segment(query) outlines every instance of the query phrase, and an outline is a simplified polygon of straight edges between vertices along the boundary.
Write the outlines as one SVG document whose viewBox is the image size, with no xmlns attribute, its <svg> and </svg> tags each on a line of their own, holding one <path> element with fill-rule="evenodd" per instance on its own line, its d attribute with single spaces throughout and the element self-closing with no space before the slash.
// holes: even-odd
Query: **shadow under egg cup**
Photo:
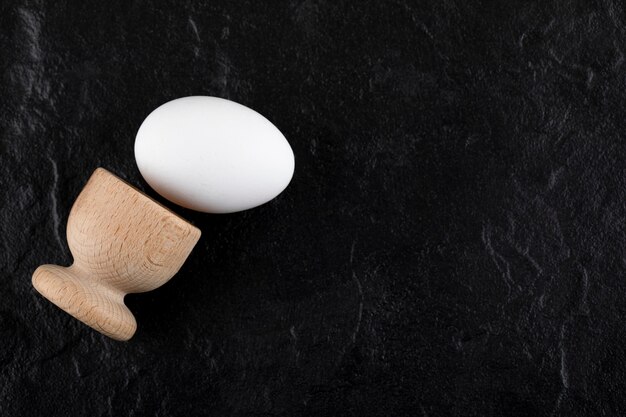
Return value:
<svg viewBox="0 0 626 417">
<path fill-rule="evenodd" d="M 114 175 L 105 169 L 97 168 L 72 206 L 67 225 L 67 242 L 74 259 L 72 266 L 43 265 L 36 269 L 32 278 L 32 282 L 37 291 L 53 303 L 87 325 L 116 340 L 129 340 L 135 332 L 137 325 L 134 317 L 123 301 L 125 294 L 150 291 L 163 285 L 177 273 L 191 252 L 201 235 L 200 230 Z"/>
</svg>

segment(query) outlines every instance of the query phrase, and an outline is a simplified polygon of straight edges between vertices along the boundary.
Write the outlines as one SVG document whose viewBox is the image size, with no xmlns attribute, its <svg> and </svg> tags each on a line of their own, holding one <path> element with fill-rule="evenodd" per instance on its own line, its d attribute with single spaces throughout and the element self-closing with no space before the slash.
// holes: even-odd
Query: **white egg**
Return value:
<svg viewBox="0 0 626 417">
<path fill-rule="evenodd" d="M 240 211 L 260 205 L 274 198 L 284 190 L 291 180 L 294 169 L 294 156 L 291 148 L 284 136 L 271 122 L 257 112 L 240 104 L 220 98 L 204 96 L 193 96 L 174 100 L 160 106 L 147 117 L 138 131 L 135 143 L 135 155 L 138 168 L 149 185 L 166 199 L 184 207 L 204 212 L 225 213 Z"/>
</svg>

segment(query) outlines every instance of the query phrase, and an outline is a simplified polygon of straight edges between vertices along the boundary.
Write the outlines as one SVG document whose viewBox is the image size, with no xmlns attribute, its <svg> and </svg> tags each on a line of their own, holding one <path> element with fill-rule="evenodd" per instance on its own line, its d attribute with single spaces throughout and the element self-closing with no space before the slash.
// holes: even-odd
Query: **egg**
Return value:
<svg viewBox="0 0 626 417">
<path fill-rule="evenodd" d="M 145 180 L 154 190 L 167 199 L 181 206 L 199 211 L 211 213 L 228 213 L 249 209 L 267 202 L 282 192 L 288 185 L 293 175 L 295 163 L 293 151 L 283 134 L 267 119 L 252 109 L 232 101 L 211 96 L 192 96 L 177 99 L 166 103 L 154 110 L 143 122 L 137 134 L 135 144 L 135 156 L 138 167 Z"/>
</svg>

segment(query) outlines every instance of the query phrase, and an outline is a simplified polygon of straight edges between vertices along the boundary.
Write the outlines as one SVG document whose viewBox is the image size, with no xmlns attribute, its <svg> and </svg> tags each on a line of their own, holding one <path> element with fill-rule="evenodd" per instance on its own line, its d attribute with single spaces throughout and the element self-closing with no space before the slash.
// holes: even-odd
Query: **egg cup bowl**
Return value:
<svg viewBox="0 0 626 417">
<path fill-rule="evenodd" d="M 125 294 L 146 292 L 160 287 L 177 273 L 191 252 L 201 235 L 200 230 L 103 168 L 97 168 L 76 200 L 69 215 L 67 227 L 67 242 L 75 263 L 70 266 L 43 265 L 36 269 L 32 277 L 32 283 L 36 290 L 53 303 L 74 317 L 103 334 L 117 340 L 129 340 L 137 329 L 136 319 L 123 302 Z"/>
</svg>

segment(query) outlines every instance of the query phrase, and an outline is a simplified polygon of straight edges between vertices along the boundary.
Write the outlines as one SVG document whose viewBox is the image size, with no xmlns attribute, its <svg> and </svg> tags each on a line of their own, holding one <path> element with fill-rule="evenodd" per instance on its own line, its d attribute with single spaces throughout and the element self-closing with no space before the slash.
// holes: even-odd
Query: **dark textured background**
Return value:
<svg viewBox="0 0 626 417">
<path fill-rule="evenodd" d="M 55 2 L 3 0 L 0 4 L 0 274 L 0 416 L 137 415 L 182 416 L 557 416 L 626 414 L 626 292 L 625 223 L 626 15 L 621 1 L 357 1 Z M 279 127 L 291 143 L 297 159 L 293 182 L 279 198 L 255 210 L 229 215 L 207 215 L 173 208 L 201 228 L 204 236 L 178 276 L 155 292 L 126 297 L 140 324 L 136 335 L 128 344 L 112 341 L 74 320 L 38 295 L 30 284 L 31 273 L 40 263 L 70 264 L 64 229 L 72 202 L 95 167 L 104 166 L 155 196 L 137 172 L 133 154 L 134 136 L 143 119 L 157 106 L 176 97 L 201 94 L 229 98 L 259 111 Z"/>
</svg>

